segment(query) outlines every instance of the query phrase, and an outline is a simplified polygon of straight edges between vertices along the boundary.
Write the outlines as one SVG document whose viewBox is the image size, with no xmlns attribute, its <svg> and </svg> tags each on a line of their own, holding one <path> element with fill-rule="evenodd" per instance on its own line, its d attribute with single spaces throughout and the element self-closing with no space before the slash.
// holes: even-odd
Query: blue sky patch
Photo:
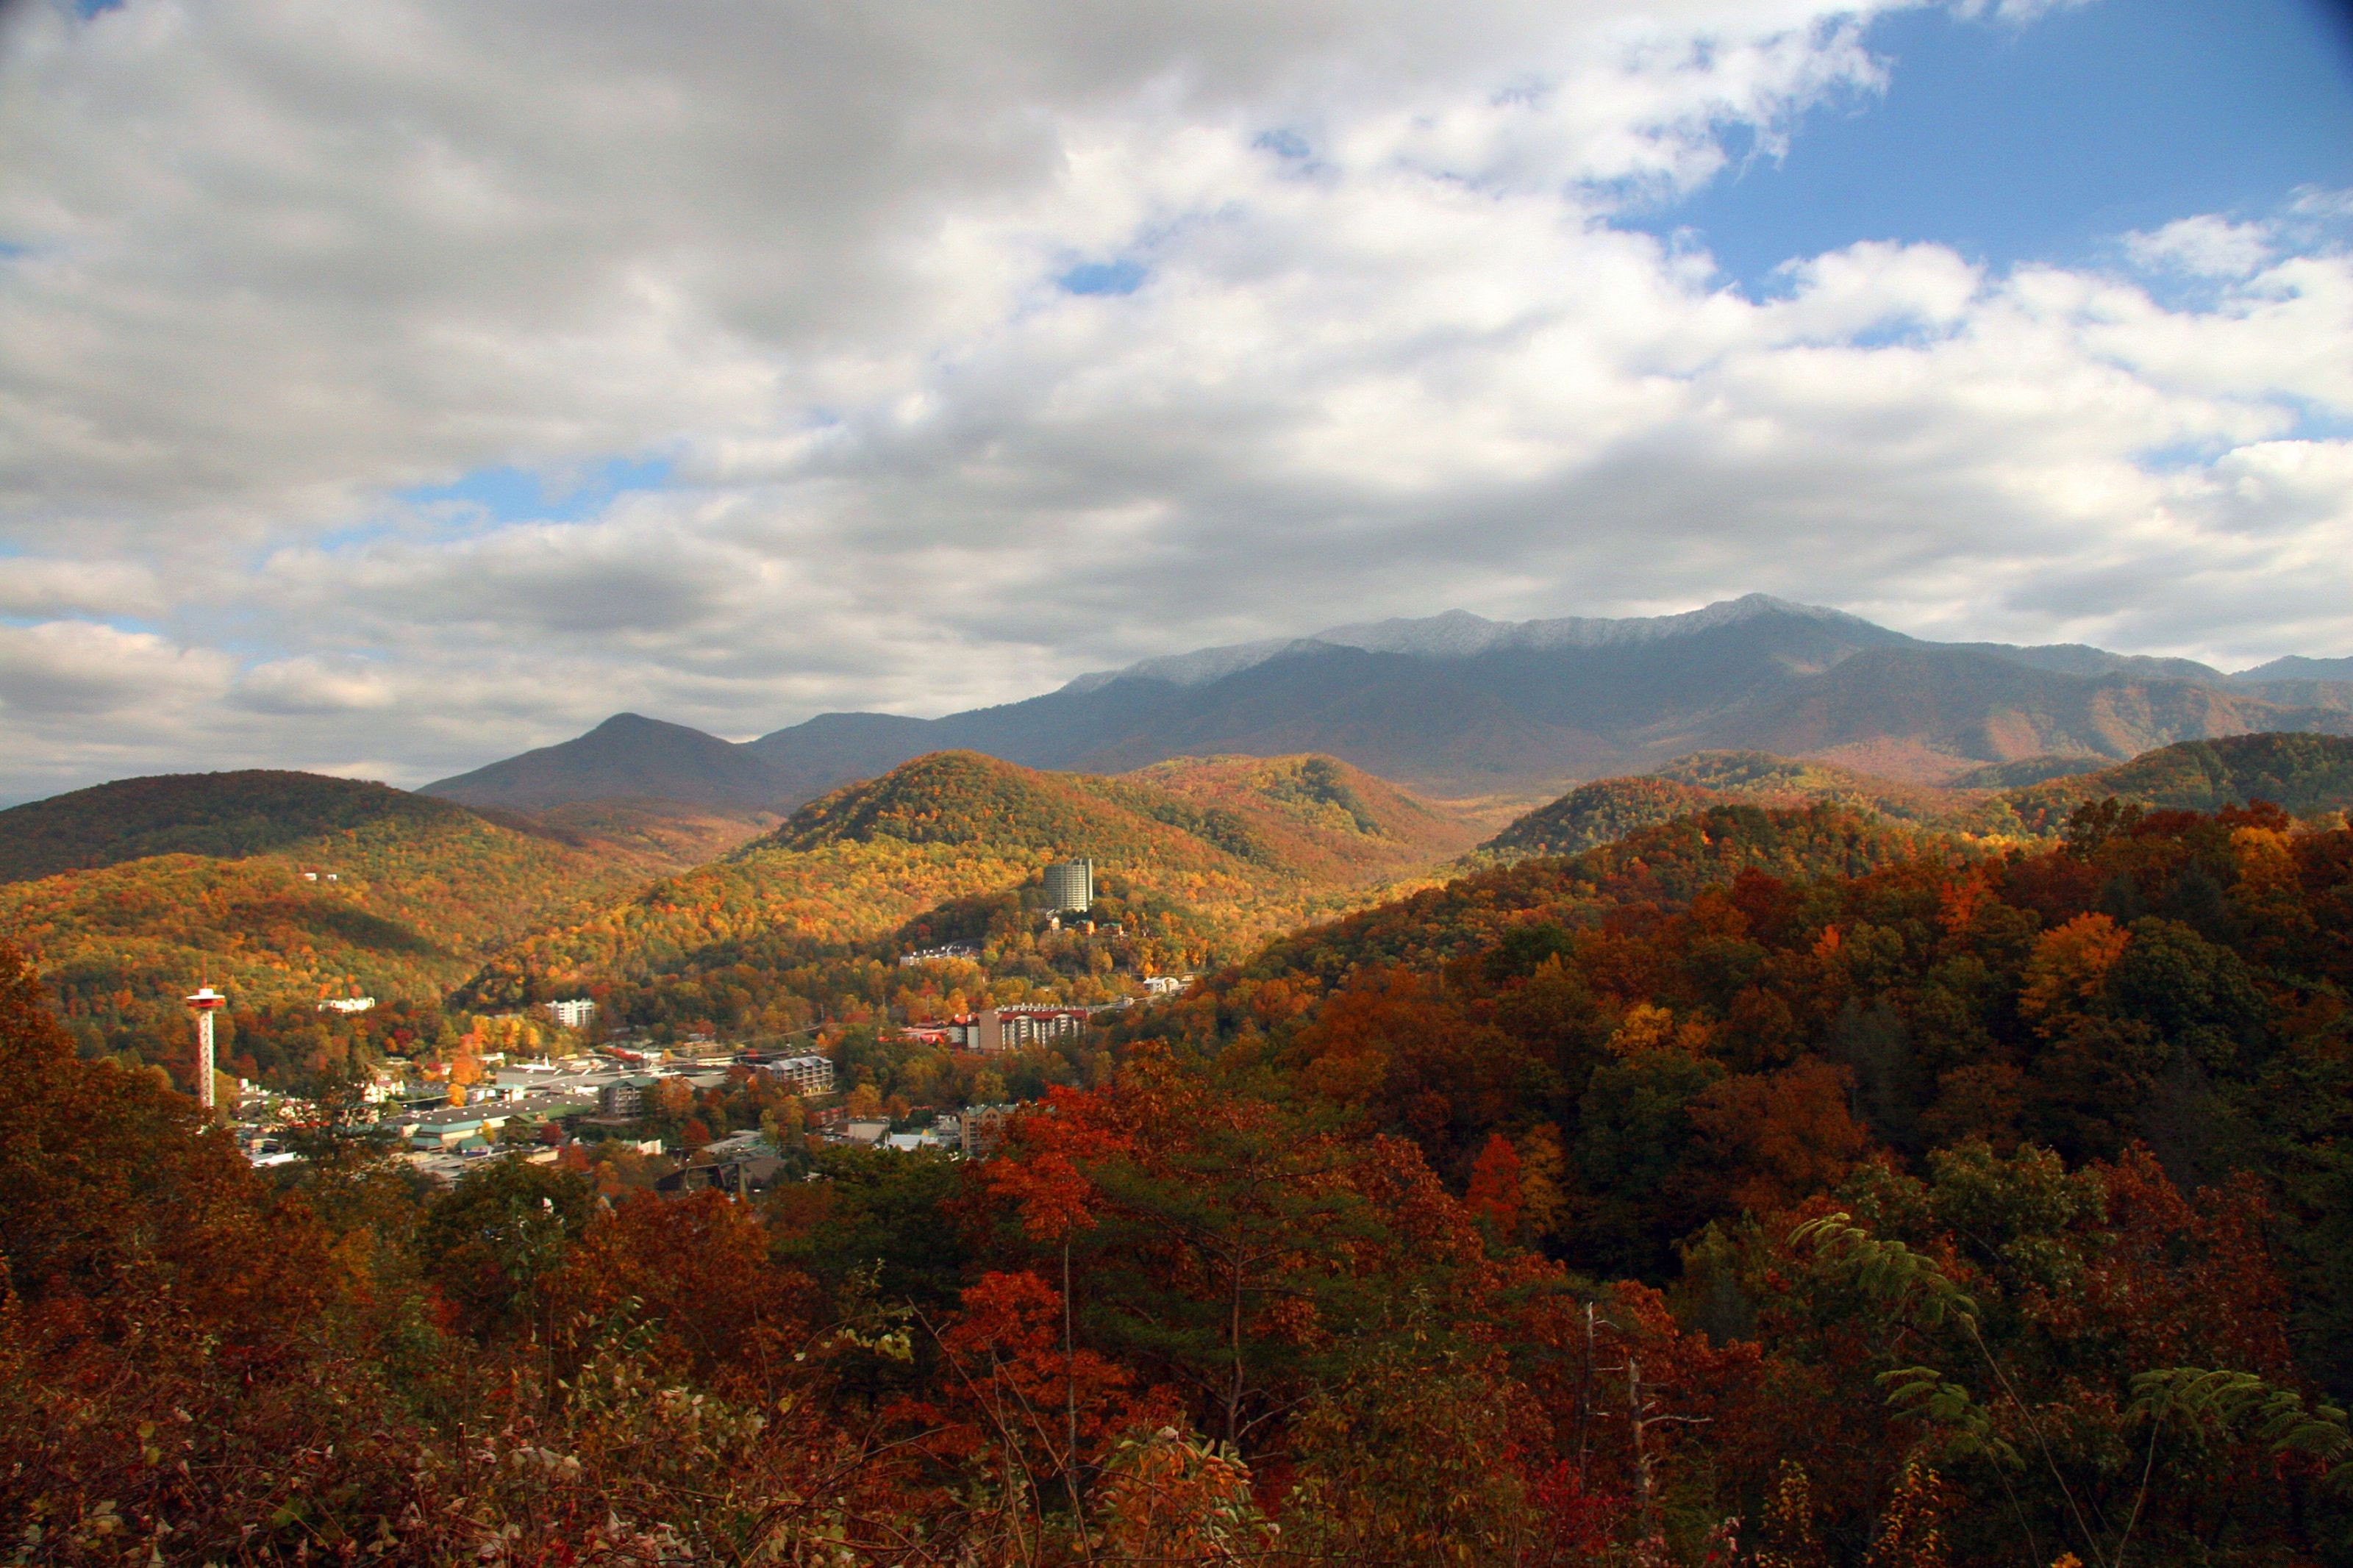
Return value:
<svg viewBox="0 0 2353 1568">
<path fill-rule="evenodd" d="M 2300 186 L 2353 186 L 2353 31 L 2326 0 L 2095 0 L 2020 25 L 1959 18 L 1940 5 L 1888 15 L 1871 26 L 1866 43 L 1890 68 L 1885 95 L 1822 104 L 1794 126 L 1786 159 L 1751 158 L 1736 136 L 1735 167 L 1684 200 L 1622 216 L 1620 226 L 1666 236 L 1689 229 L 1730 279 L 1754 288 L 1782 262 L 1869 240 L 1942 243 L 2001 269 L 2026 258 L 2067 265 L 2111 258 L 2114 236 L 2208 212 L 2258 216 L 2279 209 Z"/>
<path fill-rule="evenodd" d="M 1082 295 L 1128 295 L 1139 289 L 1148 274 L 1148 269 L 1142 262 L 1123 258 L 1106 262 L 1087 262 L 1071 268 L 1056 280 L 1065 292 Z"/>
<path fill-rule="evenodd" d="M 417 488 L 396 493 L 396 500 L 420 510 L 454 502 L 478 509 L 493 521 L 502 522 L 524 521 L 575 521 L 600 512 L 621 492 L 659 489 L 668 483 L 674 467 L 670 458 L 614 458 L 573 473 L 546 473 L 508 466 L 477 469 L 451 484 Z"/>
</svg>

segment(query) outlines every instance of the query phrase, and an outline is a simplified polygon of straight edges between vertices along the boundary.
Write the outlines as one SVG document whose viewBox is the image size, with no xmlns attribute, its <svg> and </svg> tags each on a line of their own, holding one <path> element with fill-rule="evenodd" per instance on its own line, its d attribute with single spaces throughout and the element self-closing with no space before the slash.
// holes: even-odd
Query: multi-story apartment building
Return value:
<svg viewBox="0 0 2353 1568">
<path fill-rule="evenodd" d="M 798 1095 L 807 1097 L 833 1092 L 836 1081 L 835 1064 L 825 1056 L 810 1054 L 757 1063 L 757 1071 L 789 1084 Z"/>
</svg>

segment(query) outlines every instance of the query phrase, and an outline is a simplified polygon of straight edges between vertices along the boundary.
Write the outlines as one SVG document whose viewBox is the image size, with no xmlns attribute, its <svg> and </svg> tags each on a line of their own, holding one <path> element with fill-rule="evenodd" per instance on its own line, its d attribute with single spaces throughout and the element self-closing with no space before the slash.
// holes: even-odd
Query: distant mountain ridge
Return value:
<svg viewBox="0 0 2353 1568">
<path fill-rule="evenodd" d="M 2054 754 L 2102 765 L 2174 742 L 2261 731 L 2353 731 L 2353 679 L 2331 679 L 2345 660 L 2284 659 L 2234 677 L 2193 661 L 2122 655 L 2077 645 L 1939 644 L 1912 637 L 1840 611 L 1754 595 L 1670 616 L 1494 622 L 1464 612 L 1334 627 L 1310 637 L 1229 645 L 1087 675 L 1027 700 L 927 720 L 873 713 L 828 713 L 740 744 L 625 714 L 583 737 L 426 786 L 427 793 L 473 805 L 528 808 L 622 796 L 784 810 L 933 751 L 965 749 L 1037 769 L 1117 773 L 1182 755 L 1324 753 L 1427 794 L 1463 796 L 1539 793 L 1575 780 L 1634 773 L 1694 751 L 1750 750 L 1819 759 L 1907 783 L 1937 784 L 1976 768 Z"/>
<path fill-rule="evenodd" d="M 627 712 L 616 714 L 579 738 L 535 750 L 426 785 L 419 793 L 474 805 L 528 811 L 593 799 L 662 799 L 700 805 L 756 808 L 773 806 L 791 785 L 761 758 L 744 748 L 689 727 Z"/>
<path fill-rule="evenodd" d="M 1431 617 L 1389 619 L 1335 626 L 1301 639 L 1269 639 L 1144 660 L 1121 669 L 1082 675 L 1060 689 L 1082 693 L 1123 679 L 1158 679 L 1178 685 L 1197 685 L 1234 674 L 1287 654 L 1310 653 L 1324 646 L 1432 658 L 1467 658 L 1501 649 L 1539 650 L 1596 647 L 1662 640 L 1737 622 L 1760 610 L 1849 625 L 1866 635 L 1883 630 L 1839 610 L 1800 605 L 1759 594 L 1673 615 L 1642 617 L 1567 617 L 1523 622 L 1496 622 L 1457 608 Z"/>
</svg>

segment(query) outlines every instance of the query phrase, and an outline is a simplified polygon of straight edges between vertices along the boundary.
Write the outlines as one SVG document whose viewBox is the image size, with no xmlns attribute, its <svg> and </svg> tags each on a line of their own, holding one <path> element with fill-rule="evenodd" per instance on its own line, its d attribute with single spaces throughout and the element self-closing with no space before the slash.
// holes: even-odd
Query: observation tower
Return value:
<svg viewBox="0 0 2353 1568">
<path fill-rule="evenodd" d="M 208 1116 L 216 1110 L 214 1015 L 225 1006 L 226 997 L 205 983 L 196 993 L 185 998 L 185 1003 L 195 1014 L 197 1046 L 197 1094 L 200 1104 Z"/>
</svg>

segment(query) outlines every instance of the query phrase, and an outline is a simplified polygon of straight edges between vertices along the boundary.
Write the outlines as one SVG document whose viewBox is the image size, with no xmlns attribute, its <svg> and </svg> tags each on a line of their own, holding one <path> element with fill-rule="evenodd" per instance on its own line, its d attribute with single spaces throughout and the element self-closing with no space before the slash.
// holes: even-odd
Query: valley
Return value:
<svg viewBox="0 0 2353 1568">
<path fill-rule="evenodd" d="M 1584 1462 L 1601 1484 L 1705 1500 L 1808 1478 L 1810 1521 L 1867 1516 L 1881 1468 L 1806 1434 L 1837 1421 L 1876 1423 L 1875 1453 L 1909 1430 L 1865 1344 L 1888 1310 L 1868 1259 L 1899 1255 L 1926 1289 L 2001 1304 L 1974 1343 L 2052 1419 L 2129 1433 L 2119 1399 L 2175 1364 L 2255 1365 L 2261 1387 L 2349 1378 L 2326 1160 L 2341 1121 L 2353 739 L 2297 731 L 2182 741 L 2126 761 L 2031 755 L 1925 784 L 1752 750 L 1704 751 L 1577 786 L 1521 814 L 1428 797 L 1327 754 L 1173 756 L 1117 774 L 1037 770 L 972 751 L 931 752 L 779 814 L 736 800 L 528 794 L 483 806 L 294 773 L 130 780 L 0 813 L 0 932 L 32 965 L 0 987 L 0 1051 L 36 1093 L 0 1102 L 19 1188 L 113 1192 L 59 1240 L 44 1202 L 10 1211 L 10 1258 L 41 1258 L 168 1202 L 174 1278 L 223 1268 L 239 1291 L 206 1326 L 289 1352 L 309 1311 L 366 1342 L 437 1350 L 402 1385 L 520 1424 L 528 1406 L 434 1369 L 475 1358 L 521 1391 L 542 1359 L 583 1380 L 617 1357 L 714 1398 L 757 1398 L 875 1486 L 871 1519 L 960 1520 L 977 1423 L 1000 1397 L 1063 1402 L 1096 1474 L 1118 1476 L 1120 1432 L 1219 1429 L 1325 1462 L 1317 1422 L 1384 1365 L 1385 1322 L 1510 1350 L 1444 1373 L 1447 1411 L 1514 1408 L 1568 1431 L 1634 1361 L 1665 1370 L 1636 1390 L 1697 1430 L 1638 1449 L 1605 1429 Z M 355 1487 L 398 1489 L 375 1456 L 432 1439 L 333 1358 L 297 1353 L 299 1388 L 324 1390 Z M 1488 1457 L 1440 1458 L 1448 1488 L 1490 1487 L 1479 1529 L 1538 1531 L 1541 1478 Z M 220 986 L 221 1130 L 191 1110 L 184 996 L 194 973 Z M 2039 1282 L 2045 1268 L 2113 1290 L 2126 1348 L 2082 1335 Z M 1228 1237 L 1256 1248 L 1265 1298 L 1341 1331 L 1310 1358 L 1285 1316 L 1218 1282 Z M 1353 1513 L 1294 1492 L 1282 1518 L 1327 1562 L 1363 1559 Z M 584 1485 L 601 1506 L 645 1461 L 607 1454 Z M 788 1450 L 734 1440 L 697 1485 Z M 126 1236 L 101 1256 L 122 1280 L 149 1244 Z M 213 1399 L 225 1412 L 279 1384 L 269 1371 Z M 2045 1530 L 2065 1500 L 2010 1483 Z M 616 1352 L 589 1325 L 627 1320 L 649 1328 Z M 779 1364 L 765 1323 L 821 1350 Z M 1104 1372 L 1085 1390 L 1051 1382 L 1064 1358 Z M 2146 1472 L 2203 1486 L 2189 1450 Z M 2227 1326 L 2195 1304 L 2220 1289 L 2242 1304 Z M 2154 1503 L 2151 1538 L 2176 1542 L 2188 1526 Z M 1986 1237 L 2032 1266 L 1972 1261 Z M 2070 1458 L 2052 1471 L 2072 1488 L 2103 1473 Z M 2259 1245 L 2253 1194 L 2281 1205 Z M 16 1152 L 72 1143 L 69 1167 Z M 1986 1491 L 1966 1468 L 1939 1497 Z"/>
</svg>

